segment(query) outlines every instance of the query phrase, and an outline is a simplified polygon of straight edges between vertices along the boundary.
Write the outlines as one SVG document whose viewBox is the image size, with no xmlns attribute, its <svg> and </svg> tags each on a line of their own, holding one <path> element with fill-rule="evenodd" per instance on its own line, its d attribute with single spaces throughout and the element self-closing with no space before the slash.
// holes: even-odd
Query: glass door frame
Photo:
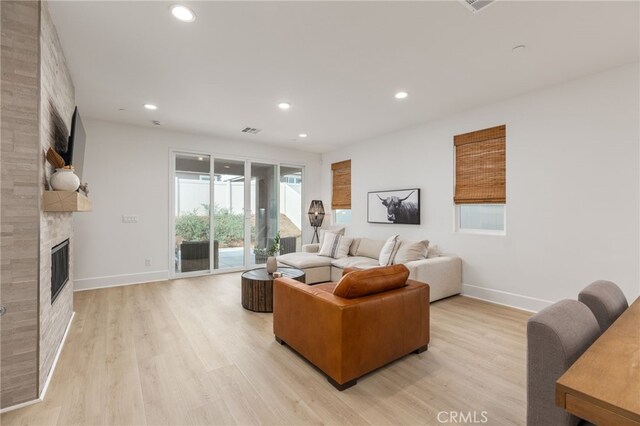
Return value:
<svg viewBox="0 0 640 426">
<path fill-rule="evenodd" d="M 278 209 L 278 216 L 280 212 L 280 176 L 281 166 L 301 168 L 302 183 L 301 212 L 303 225 L 304 221 L 304 208 L 306 192 L 306 164 L 279 162 L 275 160 L 220 154 L 205 150 L 174 148 L 169 148 L 169 177 L 168 181 L 169 207 L 169 224 L 168 251 L 169 279 L 173 279 L 238 272 L 257 267 L 251 248 L 251 213 L 251 184 L 252 176 L 251 169 L 252 163 L 256 163 L 275 166 L 275 176 L 277 180 L 276 191 L 276 197 Z M 209 156 L 210 166 L 209 174 L 210 178 L 210 207 L 209 211 L 210 229 L 209 270 L 196 271 L 183 273 L 175 271 L 175 190 L 176 158 L 177 154 L 201 155 Z M 215 218 L 213 206 L 215 201 L 214 190 L 214 167 L 216 159 L 224 160 L 243 161 L 245 177 L 244 206 L 244 265 L 236 268 L 214 269 L 214 253 L 213 246 L 215 238 Z M 279 232 L 279 217 L 276 221 L 276 232 Z M 304 238 L 304 225 L 300 235 Z"/>
</svg>

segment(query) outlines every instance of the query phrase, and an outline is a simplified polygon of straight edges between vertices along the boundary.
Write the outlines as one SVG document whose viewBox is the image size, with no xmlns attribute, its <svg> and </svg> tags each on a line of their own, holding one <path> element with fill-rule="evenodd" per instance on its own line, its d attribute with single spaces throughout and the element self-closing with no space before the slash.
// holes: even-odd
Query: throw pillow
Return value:
<svg viewBox="0 0 640 426">
<path fill-rule="evenodd" d="M 409 270 L 403 265 L 394 265 L 387 267 L 378 267 L 365 270 L 360 270 L 349 272 L 342 277 L 334 289 L 333 294 L 339 297 L 350 299 L 369 295 L 404 287 L 409 276 Z"/>
<path fill-rule="evenodd" d="M 324 239 L 319 252 L 318 255 L 322 256 L 329 257 L 336 259 L 347 257 L 350 246 L 352 242 L 352 238 L 345 237 L 341 235 L 327 232 L 324 236 Z"/>
<path fill-rule="evenodd" d="M 433 244 L 429 244 L 427 256 L 427 258 L 433 258 L 441 256 L 441 253 L 438 246 Z"/>
<path fill-rule="evenodd" d="M 351 256 L 355 256 L 357 252 L 358 248 L 360 244 L 361 239 L 359 238 L 354 238 L 352 243 L 349 249 L 349 253 L 347 253 Z"/>
<path fill-rule="evenodd" d="M 393 261 L 394 264 L 404 264 L 408 262 L 425 259 L 427 255 L 429 243 L 429 240 L 417 241 L 401 240 L 399 248 Z"/>
<path fill-rule="evenodd" d="M 386 242 L 379 240 L 375 240 L 367 238 L 361 238 L 358 247 L 356 251 L 356 256 L 360 256 L 367 257 L 374 259 L 379 259 L 382 248 Z"/>
<path fill-rule="evenodd" d="M 345 233 L 345 226 L 332 225 L 325 229 L 322 229 L 324 228 L 319 229 L 319 242 L 320 246 L 322 246 L 324 239 L 325 234 L 330 233 L 338 234 L 340 235 L 344 235 Z"/>
<path fill-rule="evenodd" d="M 391 265 L 396 254 L 399 246 L 398 241 L 398 235 L 394 235 L 387 240 L 382 249 L 380 253 L 379 262 L 380 266 L 387 266 Z"/>
</svg>

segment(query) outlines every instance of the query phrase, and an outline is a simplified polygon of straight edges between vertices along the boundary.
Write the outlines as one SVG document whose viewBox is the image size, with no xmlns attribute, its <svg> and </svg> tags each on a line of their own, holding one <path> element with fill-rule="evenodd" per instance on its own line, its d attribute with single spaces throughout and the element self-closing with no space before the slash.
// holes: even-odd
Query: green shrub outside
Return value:
<svg viewBox="0 0 640 426">
<path fill-rule="evenodd" d="M 244 215 L 240 213 L 236 214 L 232 213 L 227 209 L 222 209 L 214 204 L 215 230 L 215 237 L 218 242 L 220 247 L 241 247 L 244 234 Z M 204 214 L 199 213 L 198 208 L 192 211 L 181 215 L 176 218 L 176 235 L 186 241 L 205 241 L 210 239 L 209 205 L 203 204 L 204 210 Z"/>
</svg>

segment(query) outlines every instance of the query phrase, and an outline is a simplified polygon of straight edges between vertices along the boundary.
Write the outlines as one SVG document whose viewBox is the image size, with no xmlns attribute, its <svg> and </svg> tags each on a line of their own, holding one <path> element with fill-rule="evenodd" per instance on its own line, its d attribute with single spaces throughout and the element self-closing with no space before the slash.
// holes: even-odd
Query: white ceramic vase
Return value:
<svg viewBox="0 0 640 426">
<path fill-rule="evenodd" d="M 56 169 L 55 173 L 51 176 L 50 180 L 51 186 L 53 190 L 60 191 L 76 191 L 80 184 L 80 180 L 77 176 L 72 169 Z"/>
<path fill-rule="evenodd" d="M 266 269 L 269 274 L 271 274 L 277 270 L 277 261 L 276 257 L 271 256 L 267 258 L 266 267 Z"/>
</svg>

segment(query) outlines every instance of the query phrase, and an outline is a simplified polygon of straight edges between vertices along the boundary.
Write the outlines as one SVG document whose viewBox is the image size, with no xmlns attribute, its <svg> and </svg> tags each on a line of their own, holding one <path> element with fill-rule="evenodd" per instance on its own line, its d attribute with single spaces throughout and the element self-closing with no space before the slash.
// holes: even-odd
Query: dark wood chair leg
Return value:
<svg viewBox="0 0 640 426">
<path fill-rule="evenodd" d="M 285 343 L 282 339 L 277 336 L 275 336 L 275 338 L 276 342 L 277 342 L 282 345 L 285 345 Z"/>
<path fill-rule="evenodd" d="M 415 354 L 419 354 L 428 350 L 428 344 L 419 348 L 414 351 Z"/>
<path fill-rule="evenodd" d="M 342 384 L 337 383 L 336 381 L 329 377 L 327 377 L 328 380 L 330 384 L 334 386 L 338 391 L 343 391 L 357 384 L 357 379 L 352 380 Z"/>
</svg>

